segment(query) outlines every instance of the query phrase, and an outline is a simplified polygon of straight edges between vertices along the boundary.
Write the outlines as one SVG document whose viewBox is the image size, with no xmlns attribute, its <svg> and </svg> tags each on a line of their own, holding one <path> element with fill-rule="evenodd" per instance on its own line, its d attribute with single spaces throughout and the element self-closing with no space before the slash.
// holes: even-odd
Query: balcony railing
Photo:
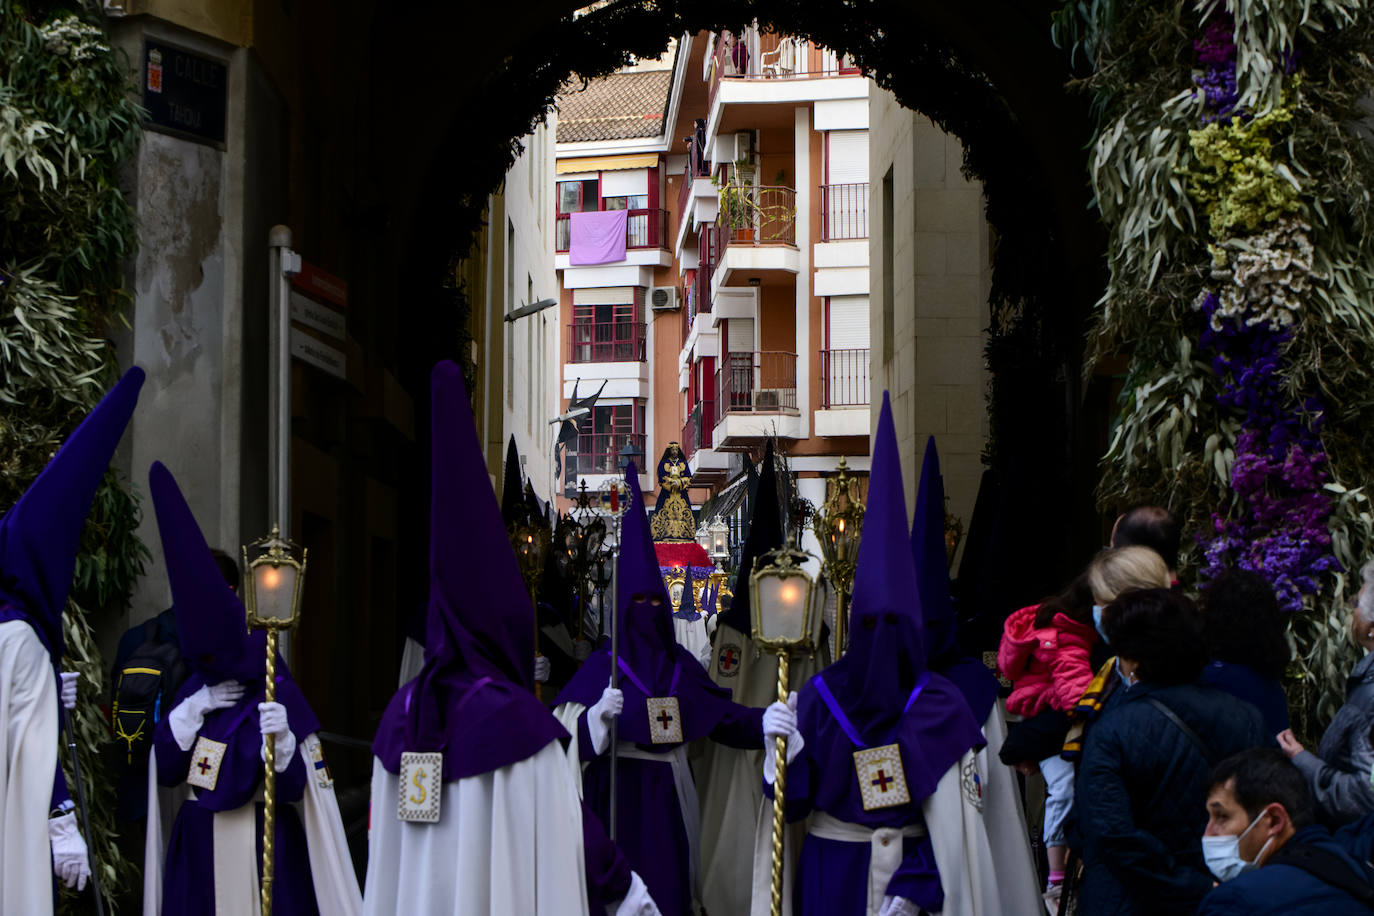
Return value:
<svg viewBox="0 0 1374 916">
<path fill-rule="evenodd" d="M 856 349 L 821 350 L 822 390 L 822 408 L 854 406 L 865 406 L 869 404 L 870 348 Z"/>
<path fill-rule="evenodd" d="M 567 456 L 567 469 L 564 479 L 575 479 L 576 475 L 601 474 L 617 475 L 621 473 L 619 466 L 619 451 L 630 441 L 643 453 L 645 446 L 645 434 L 616 433 L 585 433 L 578 436 L 576 453 Z"/>
<path fill-rule="evenodd" d="M 714 224 L 704 224 L 699 239 L 699 262 L 693 282 L 694 290 L 690 298 L 691 314 L 690 322 L 695 320 L 696 315 L 710 313 L 712 309 L 711 290 L 711 280 L 719 259 L 719 243 Z"/>
<path fill-rule="evenodd" d="M 696 178 L 709 178 L 711 173 L 710 165 L 705 156 L 705 151 L 699 141 L 699 137 L 694 135 L 687 139 L 688 154 L 682 181 L 678 194 L 678 210 L 679 218 L 684 218 L 691 197 L 692 187 Z"/>
<path fill-rule="evenodd" d="M 716 424 L 732 413 L 793 413 L 797 410 L 796 379 L 797 354 L 788 352 L 774 351 L 730 352 L 722 361 L 716 373 L 717 409 Z"/>
<path fill-rule="evenodd" d="M 855 75 L 861 72 L 852 59 L 799 38 L 771 33 L 760 33 L 752 27 L 739 36 L 727 31 L 717 35 L 712 53 L 709 100 L 713 104 L 721 79 L 792 79 Z"/>
<path fill-rule="evenodd" d="M 661 208 L 652 209 L 635 209 L 628 211 L 626 231 L 626 249 L 645 249 L 666 248 L 668 243 L 667 220 L 667 211 Z M 571 214 L 558 214 L 556 225 L 556 252 L 565 253 L 570 250 L 571 234 Z"/>
<path fill-rule="evenodd" d="M 713 399 L 703 399 L 694 406 L 683 428 L 680 443 L 685 455 L 689 460 L 700 448 L 713 448 L 713 427 L 715 419 L 715 403 Z"/>
<path fill-rule="evenodd" d="M 869 238 L 868 212 L 869 184 L 864 182 L 821 186 L 821 211 L 822 217 L 821 242 Z"/>
<path fill-rule="evenodd" d="M 597 323 L 589 322 L 579 322 L 568 326 L 569 342 L 569 363 L 576 363 L 646 361 L 645 328 L 643 321 Z"/>
</svg>

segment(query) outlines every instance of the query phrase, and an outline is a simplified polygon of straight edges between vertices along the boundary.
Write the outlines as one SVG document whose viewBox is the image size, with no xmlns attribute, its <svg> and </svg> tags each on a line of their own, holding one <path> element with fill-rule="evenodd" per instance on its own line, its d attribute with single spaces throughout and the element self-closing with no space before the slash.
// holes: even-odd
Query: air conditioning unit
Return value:
<svg viewBox="0 0 1374 916">
<path fill-rule="evenodd" d="M 679 288 L 670 286 L 658 286 L 649 288 L 648 297 L 652 311 L 674 311 L 680 308 Z"/>
<path fill-rule="evenodd" d="M 733 134 L 733 152 L 732 161 L 736 163 L 747 162 L 751 162 L 752 140 L 752 132 L 746 131 Z"/>
<path fill-rule="evenodd" d="M 754 410 L 777 410 L 781 404 L 781 389 L 755 389 L 753 393 L 752 404 Z"/>
</svg>

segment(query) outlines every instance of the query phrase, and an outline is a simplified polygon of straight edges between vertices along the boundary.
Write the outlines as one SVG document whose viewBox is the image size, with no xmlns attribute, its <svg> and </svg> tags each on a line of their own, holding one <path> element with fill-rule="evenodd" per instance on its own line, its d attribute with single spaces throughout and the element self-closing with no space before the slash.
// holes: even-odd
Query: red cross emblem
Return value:
<svg viewBox="0 0 1374 916">
<path fill-rule="evenodd" d="M 207 773 L 213 766 L 207 757 L 205 757 L 195 765 L 200 769 L 202 775 Z"/>
<path fill-rule="evenodd" d="M 668 714 L 667 709 L 661 709 L 657 720 L 661 723 L 663 728 L 667 730 L 674 719 L 674 717 Z"/>
<path fill-rule="evenodd" d="M 888 783 L 895 782 L 895 779 L 886 775 L 884 769 L 879 769 L 877 773 L 877 778 L 871 781 L 873 785 L 878 786 L 879 790 L 884 793 L 888 791 Z"/>
<path fill-rule="evenodd" d="M 733 644 L 727 644 L 720 651 L 718 655 L 719 672 L 725 676 L 732 676 L 738 673 L 741 659 L 741 655 L 739 647 Z"/>
</svg>

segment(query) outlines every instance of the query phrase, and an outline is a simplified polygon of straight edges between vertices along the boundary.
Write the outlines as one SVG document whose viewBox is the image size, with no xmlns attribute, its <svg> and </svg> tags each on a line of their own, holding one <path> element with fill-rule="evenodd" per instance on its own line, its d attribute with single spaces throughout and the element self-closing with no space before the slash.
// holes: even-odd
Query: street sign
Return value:
<svg viewBox="0 0 1374 916">
<path fill-rule="evenodd" d="M 340 379 L 346 378 L 346 358 L 344 352 L 309 335 L 297 328 L 291 328 L 290 351 L 292 357 Z"/>
<path fill-rule="evenodd" d="M 222 147 L 226 136 L 227 86 L 227 66 L 221 61 L 166 44 L 145 40 L 143 102 L 151 124 L 177 134 Z"/>
<path fill-rule="evenodd" d="M 346 339 L 346 319 L 345 315 L 304 295 L 295 289 L 290 292 L 290 314 L 293 321 L 321 332 L 332 338 L 342 341 Z"/>
</svg>

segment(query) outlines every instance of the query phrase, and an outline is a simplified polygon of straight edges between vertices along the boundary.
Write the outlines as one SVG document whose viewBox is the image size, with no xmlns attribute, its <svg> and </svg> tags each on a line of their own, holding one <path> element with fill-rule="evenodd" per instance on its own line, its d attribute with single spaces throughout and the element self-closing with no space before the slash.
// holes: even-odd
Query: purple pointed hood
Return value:
<svg viewBox="0 0 1374 916">
<path fill-rule="evenodd" d="M 679 610 L 672 615 L 679 619 L 694 621 L 698 615 L 698 610 L 693 589 L 694 581 L 692 568 L 689 564 L 684 571 L 684 589 L 679 604 Z"/>
<path fill-rule="evenodd" d="M 211 685 L 227 679 L 250 681 L 262 677 L 265 667 L 265 636 L 249 637 L 243 601 L 224 581 L 201 531 L 172 474 L 161 462 L 154 462 L 149 473 L 149 486 L 155 509 L 173 600 L 180 649 L 189 667 Z"/>
<path fill-rule="evenodd" d="M 624 692 L 624 708 L 619 719 L 619 739 L 645 745 L 651 742 L 646 697 L 681 697 L 682 729 L 687 742 L 706 735 L 731 711 L 730 691 L 713 685 L 702 665 L 675 640 L 671 604 L 655 554 L 636 467 L 632 461 L 626 471 L 630 497 L 623 516 L 617 574 L 619 578 L 616 624 L 619 630 L 619 686 Z M 604 642 L 587 660 L 556 699 L 555 706 L 570 702 L 589 706 L 596 702 L 609 682 L 611 670 L 610 646 Z"/>
<path fill-rule="evenodd" d="M 141 368 L 131 367 L 74 431 L 31 485 L 0 521 L 0 619 L 25 619 L 36 630 L 56 665 L 64 653 L 62 616 L 73 581 L 79 540 L 96 493 L 115 450 L 131 418 L 145 375 Z"/>
<path fill-rule="evenodd" d="M 888 396 L 885 392 L 874 442 L 868 492 L 851 605 L 849 648 L 847 653 L 804 686 L 798 715 L 806 719 L 823 690 L 829 694 L 854 732 L 870 747 L 896 742 L 900 745 L 904 770 L 913 801 L 927 797 L 950 766 L 970 749 L 983 744 L 980 730 L 961 694 L 950 681 L 926 670 L 916 572 L 911 553 L 900 464 Z M 816 748 L 818 765 L 823 772 L 852 772 L 852 743 L 845 741 Z"/>
<path fill-rule="evenodd" d="M 925 622 L 924 634 L 927 665 L 932 669 L 949 678 L 966 697 L 976 721 L 981 722 L 985 720 L 999 692 L 999 685 L 994 675 L 981 661 L 968 655 L 960 645 L 957 619 L 951 593 L 945 537 L 945 493 L 934 436 L 928 438 L 919 485 L 911 537 L 911 549 L 917 572 L 919 598 Z"/>
<path fill-rule="evenodd" d="M 850 605 L 848 652 L 830 668 L 825 681 L 855 722 L 881 728 L 895 722 L 918 678 L 926 672 L 921 606 L 910 548 L 903 483 L 890 407 L 885 393 L 875 438 L 863 526 Z"/>
<path fill-rule="evenodd" d="M 431 377 L 432 488 L 431 498 L 430 580 L 425 663 L 418 677 L 401 688 L 387 708 L 373 746 L 376 757 L 391 773 L 399 772 L 401 753 L 408 751 L 441 751 L 444 755 L 444 781 L 476 776 L 527 758 L 567 733 L 532 694 L 535 614 L 506 533 L 496 496 L 486 484 L 487 472 L 461 370 L 449 360 L 436 364 Z"/>
</svg>

